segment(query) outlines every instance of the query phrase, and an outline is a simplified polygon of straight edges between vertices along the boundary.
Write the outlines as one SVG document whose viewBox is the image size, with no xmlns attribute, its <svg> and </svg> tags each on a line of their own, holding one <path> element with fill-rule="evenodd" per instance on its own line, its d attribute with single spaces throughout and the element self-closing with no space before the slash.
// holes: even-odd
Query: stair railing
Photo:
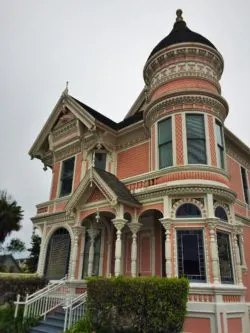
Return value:
<svg viewBox="0 0 250 333">
<path fill-rule="evenodd" d="M 84 293 L 74 298 L 69 298 L 67 302 L 66 306 L 63 307 L 65 311 L 64 328 L 64 332 L 68 329 L 77 321 L 83 316 L 87 306 L 87 292 L 84 292 Z"/>
<path fill-rule="evenodd" d="M 69 288 L 66 286 L 66 282 L 67 276 L 57 281 L 50 282 L 47 286 L 42 289 L 37 291 L 29 296 L 27 293 L 25 300 L 23 301 L 20 300 L 20 295 L 17 296 L 17 300 L 15 303 L 15 317 L 17 317 L 18 311 L 20 305 L 24 305 L 24 311 L 23 316 L 24 318 L 33 317 L 37 318 L 42 316 L 46 319 L 46 314 L 61 305 L 65 303 L 66 296 L 69 292 Z"/>
</svg>

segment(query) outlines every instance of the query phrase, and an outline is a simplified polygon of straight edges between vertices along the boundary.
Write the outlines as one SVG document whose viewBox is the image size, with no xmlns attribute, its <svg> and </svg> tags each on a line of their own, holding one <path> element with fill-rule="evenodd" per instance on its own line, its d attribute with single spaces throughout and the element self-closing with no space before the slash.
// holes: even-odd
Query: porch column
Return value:
<svg viewBox="0 0 250 333">
<path fill-rule="evenodd" d="M 160 221 L 163 226 L 165 230 L 165 265 L 166 275 L 167 277 L 171 277 L 173 276 L 172 269 L 172 258 L 171 239 L 171 224 L 172 220 L 168 218 L 164 218 L 160 219 Z"/>
<path fill-rule="evenodd" d="M 89 277 L 92 276 L 93 272 L 94 256 L 94 247 L 95 239 L 99 232 L 99 230 L 94 228 L 91 228 L 86 231 L 88 232 L 90 239 L 89 255 L 88 262 L 88 275 Z"/>
<path fill-rule="evenodd" d="M 85 242 L 86 228 L 84 225 L 82 228 L 82 237 L 80 238 L 81 240 L 80 256 L 79 260 L 79 264 L 78 279 L 80 280 L 82 277 L 83 264 L 84 256 Z"/>
<path fill-rule="evenodd" d="M 137 233 L 139 230 L 141 226 L 141 223 L 135 222 L 133 222 L 129 224 L 129 227 L 132 233 L 132 237 L 131 254 L 131 275 L 132 277 L 136 277 L 137 269 Z"/>
<path fill-rule="evenodd" d="M 77 261 L 77 257 L 79 241 L 79 236 L 82 232 L 83 231 L 83 227 L 79 226 L 74 226 L 72 227 L 73 235 L 73 241 L 72 248 L 71 261 L 70 278 L 72 280 L 76 279 L 75 278 L 76 265 Z"/>
<path fill-rule="evenodd" d="M 212 267 L 212 272 L 213 276 L 214 284 L 218 284 L 219 282 L 220 277 L 219 264 L 218 250 L 217 246 L 216 229 L 216 222 L 213 222 L 213 221 L 208 223 L 209 227 L 210 235 L 210 248 Z M 216 219 L 215 219 L 216 221 L 218 220 Z"/>
<path fill-rule="evenodd" d="M 127 222 L 128 221 L 122 218 L 115 218 L 117 219 L 113 219 L 112 221 L 117 231 L 116 230 L 116 235 L 115 254 L 115 276 L 117 276 L 121 275 L 121 252 L 122 246 L 121 237 L 122 231 L 121 231 Z"/>
</svg>

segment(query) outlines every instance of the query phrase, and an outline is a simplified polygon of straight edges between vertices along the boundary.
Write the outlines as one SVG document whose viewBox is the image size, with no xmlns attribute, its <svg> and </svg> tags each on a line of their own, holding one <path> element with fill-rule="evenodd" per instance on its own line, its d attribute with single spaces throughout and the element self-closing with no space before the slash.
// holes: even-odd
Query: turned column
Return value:
<svg viewBox="0 0 250 333">
<path fill-rule="evenodd" d="M 210 250 L 212 266 L 212 272 L 213 276 L 214 284 L 218 284 L 220 279 L 219 262 L 218 252 L 217 243 L 216 233 L 215 229 L 215 225 L 213 222 L 209 222 L 211 223 L 208 223 L 209 227 L 210 239 Z"/>
<path fill-rule="evenodd" d="M 139 223 L 133 222 L 129 224 L 129 229 L 130 229 L 132 233 L 132 237 L 131 254 L 131 275 L 132 277 L 136 277 L 137 269 L 137 234 L 141 226 L 141 224 Z"/>
<path fill-rule="evenodd" d="M 89 255 L 88 262 L 88 275 L 89 277 L 92 276 L 93 272 L 94 256 L 94 247 L 95 239 L 98 234 L 100 230 L 92 228 L 91 228 L 86 231 L 88 232 L 90 239 Z"/>
<path fill-rule="evenodd" d="M 44 271 L 45 261 L 46 256 L 45 252 L 48 248 L 48 245 L 46 249 L 45 247 L 46 235 L 46 230 L 47 228 L 46 223 L 45 221 L 43 228 L 42 234 L 42 238 L 40 248 L 39 258 L 37 268 L 37 272 L 38 276 L 42 276 L 44 275 Z"/>
<path fill-rule="evenodd" d="M 172 220 L 167 218 L 166 218 L 159 219 L 165 230 L 165 265 L 166 275 L 167 277 L 171 277 L 173 276 L 172 271 L 172 258 L 171 239 L 171 224 Z"/>
<path fill-rule="evenodd" d="M 122 230 L 125 225 L 127 221 L 127 220 L 120 218 L 115 218 L 117 219 L 113 219 L 112 221 L 116 229 L 116 234 L 115 253 L 115 276 L 117 276 L 121 275 L 121 256 L 122 244 L 121 240 Z"/>
<path fill-rule="evenodd" d="M 237 277 L 237 281 L 239 285 L 242 285 L 242 271 L 241 266 L 240 251 L 238 242 L 237 237 L 237 233 L 234 233 L 233 236 L 234 245 L 235 249 L 236 267 Z"/>
<path fill-rule="evenodd" d="M 73 236 L 73 241 L 72 248 L 71 261 L 70 278 L 71 280 L 75 279 L 75 273 L 76 269 L 77 257 L 79 241 L 79 236 L 82 232 L 83 230 L 81 226 L 74 226 L 73 228 L 72 226 Z"/>
</svg>

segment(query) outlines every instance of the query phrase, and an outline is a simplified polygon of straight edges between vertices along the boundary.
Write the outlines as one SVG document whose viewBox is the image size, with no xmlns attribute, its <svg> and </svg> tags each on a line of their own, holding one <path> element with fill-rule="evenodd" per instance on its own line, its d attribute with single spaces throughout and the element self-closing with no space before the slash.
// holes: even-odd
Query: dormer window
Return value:
<svg viewBox="0 0 250 333">
<path fill-rule="evenodd" d="M 72 190 L 73 177 L 74 173 L 74 169 L 75 157 L 72 157 L 72 158 L 65 160 L 62 163 L 62 167 L 60 181 L 60 195 L 58 196 L 62 197 L 71 194 Z"/>
</svg>

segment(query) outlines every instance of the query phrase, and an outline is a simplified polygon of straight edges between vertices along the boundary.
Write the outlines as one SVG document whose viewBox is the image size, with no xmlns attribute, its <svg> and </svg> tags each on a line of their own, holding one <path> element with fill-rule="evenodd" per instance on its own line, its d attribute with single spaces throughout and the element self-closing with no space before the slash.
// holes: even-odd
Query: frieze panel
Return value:
<svg viewBox="0 0 250 333">
<path fill-rule="evenodd" d="M 65 138 L 65 136 L 67 136 L 72 133 L 77 132 L 77 120 L 76 118 L 72 120 L 63 125 L 58 128 L 57 128 L 52 131 L 53 141 L 56 141 L 60 139 Z"/>
<path fill-rule="evenodd" d="M 211 68 L 201 63 L 182 62 L 169 67 L 165 68 L 158 72 L 154 75 L 151 81 L 150 88 L 153 89 L 157 86 L 168 81 L 170 81 L 177 78 L 189 76 L 201 77 L 206 79 L 210 81 L 217 86 L 218 90 L 220 87 L 218 83 L 218 76 L 215 71 Z"/>
<path fill-rule="evenodd" d="M 148 85 L 152 77 L 152 76 L 159 67 L 166 66 L 172 60 L 176 60 L 181 58 L 190 57 L 194 57 L 198 60 L 200 58 L 200 62 L 209 62 L 213 66 L 215 71 L 217 72 L 217 76 L 219 80 L 223 71 L 223 60 L 216 51 L 213 53 L 208 50 L 198 47 L 194 48 L 186 47 L 182 47 L 180 48 L 176 48 L 172 50 L 163 53 L 150 59 L 149 60 L 145 67 L 144 74 L 145 81 Z"/>
</svg>

